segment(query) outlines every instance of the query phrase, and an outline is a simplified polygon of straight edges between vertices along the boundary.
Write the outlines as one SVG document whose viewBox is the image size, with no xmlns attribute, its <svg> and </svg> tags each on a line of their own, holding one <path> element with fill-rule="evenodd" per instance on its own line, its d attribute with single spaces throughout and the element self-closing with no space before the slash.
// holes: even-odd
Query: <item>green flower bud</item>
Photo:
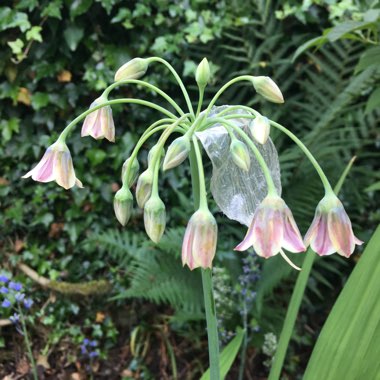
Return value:
<svg viewBox="0 0 380 380">
<path fill-rule="evenodd" d="M 166 220 L 166 215 L 165 206 L 161 199 L 157 196 L 152 196 L 146 203 L 144 209 L 144 223 L 146 232 L 149 237 L 153 242 L 158 243 L 160 240 L 165 230 Z"/>
<path fill-rule="evenodd" d="M 270 130 L 270 124 L 268 118 L 265 117 L 261 115 L 258 115 L 253 121 L 250 125 L 250 130 L 252 135 L 255 140 L 261 144 L 265 144 L 267 141 L 269 136 Z"/>
<path fill-rule="evenodd" d="M 135 183 L 137 179 L 140 166 L 138 161 L 135 157 L 131 164 L 129 172 L 127 172 L 127 168 L 132 158 L 130 156 L 124 163 L 122 169 L 122 181 L 127 184 L 128 188 L 132 187 L 134 183 Z"/>
<path fill-rule="evenodd" d="M 132 211 L 133 202 L 133 198 L 132 194 L 128 188 L 123 186 L 115 195 L 114 200 L 114 211 L 117 218 L 120 223 L 124 226 L 127 224 L 130 218 Z"/>
<path fill-rule="evenodd" d="M 149 64 L 148 60 L 147 59 L 139 58 L 135 58 L 122 65 L 116 72 L 114 80 L 117 81 L 131 79 L 138 79 L 142 77 L 146 72 L 148 68 Z"/>
<path fill-rule="evenodd" d="M 151 162 L 156 153 L 159 148 L 158 144 L 156 144 L 149 150 L 148 155 L 148 168 L 151 164 Z M 165 151 L 162 147 L 161 149 L 160 160 L 158 161 L 161 161 L 161 158 L 164 157 L 165 153 Z"/>
<path fill-rule="evenodd" d="M 196 72 L 196 81 L 199 87 L 204 88 L 207 84 L 210 78 L 210 69 L 209 64 L 207 58 L 204 58 L 198 66 Z"/>
<path fill-rule="evenodd" d="M 252 82 L 255 89 L 257 93 L 261 95 L 266 99 L 272 102 L 277 103 L 284 103 L 284 99 L 280 89 L 276 84 L 270 77 L 264 76 L 259 76 L 257 77 L 253 77 Z"/>
<path fill-rule="evenodd" d="M 152 170 L 148 168 L 147 170 L 142 173 L 139 177 L 137 182 L 136 193 L 136 198 L 139 208 L 143 208 L 148 199 L 150 198 L 152 190 L 153 180 L 153 170 Z"/>
<path fill-rule="evenodd" d="M 174 140 L 169 147 L 163 163 L 163 169 L 166 170 L 173 168 L 179 165 L 188 157 L 191 147 L 189 138 L 185 135 Z"/>
<path fill-rule="evenodd" d="M 250 159 L 249 152 L 247 147 L 242 141 L 235 139 L 231 142 L 230 149 L 230 153 L 235 164 L 240 168 L 245 171 L 249 171 L 250 165 Z"/>
</svg>

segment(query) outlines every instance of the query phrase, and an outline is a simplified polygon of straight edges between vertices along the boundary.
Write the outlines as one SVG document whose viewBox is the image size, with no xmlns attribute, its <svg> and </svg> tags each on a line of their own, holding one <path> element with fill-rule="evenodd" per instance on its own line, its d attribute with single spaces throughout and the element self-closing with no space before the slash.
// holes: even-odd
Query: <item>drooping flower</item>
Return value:
<svg viewBox="0 0 380 380">
<path fill-rule="evenodd" d="M 277 103 L 284 103 L 284 99 L 280 89 L 274 81 L 270 77 L 264 76 L 260 76 L 256 77 L 253 77 L 252 82 L 257 93 L 261 95 L 266 99 L 272 102 Z"/>
<path fill-rule="evenodd" d="M 249 152 L 247 147 L 242 141 L 235 139 L 231 142 L 230 149 L 230 153 L 233 161 L 238 167 L 247 172 L 249 171 L 250 165 L 250 159 Z"/>
<path fill-rule="evenodd" d="M 10 301 L 8 299 L 4 299 L 1 305 L 3 308 L 8 308 L 12 305 Z"/>
<path fill-rule="evenodd" d="M 163 166 L 163 170 L 167 170 L 175 167 L 179 165 L 188 157 L 191 148 L 190 139 L 185 135 L 174 140 L 169 147 L 165 156 Z"/>
<path fill-rule="evenodd" d="M 96 139 L 101 139 L 105 138 L 111 142 L 115 142 L 115 129 L 114 122 L 112 114 L 112 108 L 109 106 L 105 106 L 87 115 L 83 124 L 81 132 L 81 137 L 87 136 L 91 136 Z M 103 103 L 107 101 L 107 98 L 102 96 L 98 98 L 90 105 L 90 109 Z"/>
<path fill-rule="evenodd" d="M 182 260 L 183 266 L 187 265 L 192 270 L 199 267 L 204 269 L 212 267 L 212 262 L 216 252 L 217 236 L 217 224 L 214 217 L 209 210 L 200 209 L 193 214 L 188 223 L 185 234 L 182 247 Z"/>
<path fill-rule="evenodd" d="M 124 226 L 127 224 L 131 216 L 133 207 L 133 196 L 128 187 L 123 186 L 115 195 L 114 200 L 114 211 L 117 218 L 120 223 Z"/>
<path fill-rule="evenodd" d="M 9 279 L 8 277 L 4 275 L 0 275 L 0 282 L 5 283 L 6 283 L 10 280 Z"/>
<path fill-rule="evenodd" d="M 142 77 L 146 72 L 148 68 L 149 64 L 149 60 L 147 59 L 137 57 L 129 61 L 120 67 L 115 74 L 114 80 L 116 81 L 132 79 L 138 79 Z"/>
<path fill-rule="evenodd" d="M 146 232 L 149 237 L 153 242 L 158 243 L 160 240 L 165 230 L 166 222 L 166 213 L 165 206 L 163 202 L 158 195 L 153 195 L 155 196 L 151 196 L 144 206 L 144 224 Z"/>
<path fill-rule="evenodd" d="M 148 200 L 151 195 L 153 183 L 153 171 L 148 167 L 138 178 L 136 189 L 136 198 L 139 208 L 143 208 L 145 204 Z"/>
<path fill-rule="evenodd" d="M 268 195 L 257 208 L 254 214 L 252 221 L 245 238 L 234 250 L 243 251 L 252 246 L 257 254 L 262 257 L 268 258 L 282 252 L 282 248 L 295 253 L 305 251 L 306 249 L 303 243 L 301 235 L 293 217 L 292 212 L 281 197 L 272 195 Z"/>
<path fill-rule="evenodd" d="M 76 178 L 71 156 L 70 152 L 67 146 L 64 142 L 58 141 L 47 149 L 44 155 L 38 164 L 30 171 L 21 178 L 27 178 L 32 177 L 33 180 L 44 183 L 52 181 L 56 181 L 58 185 L 62 186 L 63 188 L 68 189 L 76 185 L 82 189 L 83 186 L 80 180 Z"/>
<path fill-rule="evenodd" d="M 255 140 L 261 144 L 265 144 L 267 141 L 269 137 L 270 131 L 270 125 L 269 120 L 265 117 L 261 115 L 258 115 L 253 121 L 250 125 L 250 130 L 252 135 Z"/>
<path fill-rule="evenodd" d="M 314 219 L 310 227 L 305 236 L 304 242 L 306 246 L 310 245 L 313 250 L 320 256 L 330 255 L 336 252 L 340 255 L 348 257 L 353 253 L 356 245 L 361 245 L 363 242 L 354 236 L 352 228 L 351 222 L 340 200 L 333 194 L 328 194 L 320 201 L 317 207 Z"/>
</svg>

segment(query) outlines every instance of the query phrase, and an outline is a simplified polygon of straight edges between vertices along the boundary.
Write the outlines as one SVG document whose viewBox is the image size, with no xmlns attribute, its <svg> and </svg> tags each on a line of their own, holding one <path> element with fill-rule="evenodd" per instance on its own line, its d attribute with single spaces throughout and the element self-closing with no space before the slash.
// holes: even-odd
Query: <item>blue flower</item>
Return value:
<svg viewBox="0 0 380 380">
<path fill-rule="evenodd" d="M 7 288 L 4 286 L 3 285 L 0 289 L 0 293 L 3 294 L 8 294 L 9 292 L 8 288 Z"/>
<path fill-rule="evenodd" d="M 81 352 L 83 355 L 87 353 L 87 349 L 85 345 L 81 345 L 80 348 L 81 348 Z"/>
<path fill-rule="evenodd" d="M 16 293 L 15 296 L 15 300 L 18 302 L 20 302 L 24 300 L 25 296 L 25 294 L 21 293 Z"/>
<path fill-rule="evenodd" d="M 14 313 L 12 317 L 11 315 L 10 318 L 9 318 L 12 323 L 17 324 L 19 321 L 19 315 L 16 313 Z"/>
<path fill-rule="evenodd" d="M 94 358 L 100 355 L 99 354 L 97 351 L 92 351 L 94 352 L 90 352 L 89 355 L 90 358 Z"/>
<path fill-rule="evenodd" d="M 86 346 L 90 344 L 90 340 L 88 338 L 84 338 L 83 340 L 83 344 Z"/>
<path fill-rule="evenodd" d="M 18 291 L 22 290 L 22 284 L 15 282 L 11 281 L 9 284 L 9 288 L 13 290 Z"/>
<path fill-rule="evenodd" d="M 34 303 L 32 299 L 29 298 L 24 300 L 24 305 L 26 309 L 30 309 L 33 304 Z"/>
<path fill-rule="evenodd" d="M 4 299 L 4 300 L 1 305 L 3 308 L 7 308 L 11 306 L 11 302 L 7 299 Z"/>
<path fill-rule="evenodd" d="M 91 342 L 89 343 L 91 347 L 97 347 L 98 344 L 96 340 L 91 340 L 93 341 L 89 341 Z"/>
<path fill-rule="evenodd" d="M 4 275 L 0 275 L 0 282 L 5 283 L 6 283 L 10 280 L 9 279 L 8 277 Z"/>
</svg>

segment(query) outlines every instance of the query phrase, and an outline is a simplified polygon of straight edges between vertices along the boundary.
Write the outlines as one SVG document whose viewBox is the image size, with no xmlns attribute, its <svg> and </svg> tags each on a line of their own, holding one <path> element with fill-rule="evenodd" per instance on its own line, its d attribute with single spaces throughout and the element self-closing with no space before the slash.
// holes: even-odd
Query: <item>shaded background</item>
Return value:
<svg viewBox="0 0 380 380">
<path fill-rule="evenodd" d="M 292 58 L 298 46 L 329 28 L 347 20 L 362 20 L 370 5 L 366 3 L 319 1 L 303 7 L 298 2 L 224 1 L 127 1 L 109 0 L 43 1 L 22 0 L 2 2 L 0 6 L 0 133 L 0 233 L 1 269 L 24 283 L 36 303 L 30 313 L 34 353 L 40 355 L 41 375 L 54 380 L 75 373 L 83 379 L 92 372 L 96 378 L 118 379 L 123 378 L 196 379 L 208 366 L 199 275 L 180 268 L 180 248 L 185 226 L 192 212 L 190 173 L 186 164 L 161 176 L 161 196 L 167 206 L 168 224 L 166 235 L 158 246 L 151 244 L 143 232 L 142 212 L 136 208 L 127 228 L 121 229 L 113 214 L 112 199 L 120 184 L 121 166 L 142 133 L 158 117 L 155 111 L 132 105 L 114 107 L 117 144 L 79 138 L 80 125 L 68 141 L 78 178 L 83 181 L 85 188 L 65 191 L 54 183 L 42 184 L 20 179 L 38 160 L 66 125 L 89 105 L 113 79 L 115 70 L 132 57 L 157 55 L 166 58 L 183 77 L 193 100 L 198 98 L 193 72 L 201 59 L 206 56 L 212 65 L 212 82 L 206 90 L 206 98 L 210 98 L 222 84 L 238 74 L 269 75 L 279 84 L 286 101 L 284 105 L 271 104 L 256 96 L 251 86 L 244 83 L 234 86 L 223 95 L 218 104 L 246 104 L 287 126 L 303 140 L 322 165 L 331 181 L 335 183 L 353 155 L 358 156 L 340 196 L 360 238 L 366 242 L 380 220 L 378 191 L 374 185 L 379 179 L 379 108 L 367 106 L 371 95 L 379 86 L 380 70 L 374 65 L 355 73 L 355 67 L 371 45 L 364 40 L 337 40 L 318 50 L 308 50 L 293 62 Z M 220 229 L 215 278 L 222 339 L 225 344 L 243 322 L 242 311 L 246 305 L 250 336 L 245 375 L 247 379 L 265 378 L 275 344 L 272 335 L 278 337 L 296 274 L 277 257 L 265 262 L 231 250 L 245 235 L 245 228 L 227 219 L 212 205 Z M 336 297 L 359 256 L 355 254 L 349 261 L 333 255 L 317 262 L 312 274 L 284 371 L 290 379 L 300 378 L 317 335 Z M 284 198 L 292 209 L 302 233 L 306 233 L 323 190 L 314 169 L 288 139 L 274 131 L 270 134 L 280 154 Z M 20 336 L 11 325 L 0 330 L 0 374 L 24 373 L 28 370 Z M 182 105 L 183 100 L 173 78 L 164 67 L 154 63 L 144 78 L 166 91 Z M 78 346 L 85 336 L 99 341 L 100 356 L 89 370 Z M 86 288 L 53 286 L 44 289 L 26 273 L 23 264 L 52 281 L 82 284 Z M 118 90 L 118 94 L 164 103 L 146 90 L 132 85 Z M 140 156 L 142 166 L 146 165 L 147 152 L 154 142 L 149 142 Z M 242 270 L 243 264 L 248 266 L 251 277 L 247 280 Z M 245 295 L 256 293 L 253 304 Z M 1 318 L 8 318 L 7 310 L 2 310 Z M 238 360 L 231 379 L 237 376 Z"/>
</svg>

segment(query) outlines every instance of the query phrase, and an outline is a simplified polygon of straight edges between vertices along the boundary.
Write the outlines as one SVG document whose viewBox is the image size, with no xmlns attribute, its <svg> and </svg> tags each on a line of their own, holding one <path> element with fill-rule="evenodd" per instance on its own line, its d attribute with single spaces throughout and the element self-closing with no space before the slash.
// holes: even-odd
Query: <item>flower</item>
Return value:
<svg viewBox="0 0 380 380">
<path fill-rule="evenodd" d="M 24 302 L 24 306 L 26 309 L 30 309 L 33 304 L 34 303 L 32 299 L 28 298 L 29 299 L 25 299 Z"/>
<path fill-rule="evenodd" d="M 270 124 L 267 118 L 261 115 L 257 115 L 256 117 L 250 125 L 250 130 L 253 137 L 257 142 L 261 144 L 265 144 L 267 141 L 269 137 L 270 129 Z"/>
<path fill-rule="evenodd" d="M 187 265 L 192 270 L 198 267 L 204 268 L 204 269 L 212 267 L 212 262 L 216 252 L 217 236 L 217 224 L 214 217 L 208 209 L 199 209 L 193 214 L 188 223 L 185 234 L 182 247 L 182 260 L 183 266 Z"/>
<path fill-rule="evenodd" d="M 165 171 L 169 169 L 173 168 L 179 165 L 188 157 L 191 148 L 190 139 L 186 135 L 178 138 L 173 141 L 169 147 L 165 156 L 163 166 L 163 170 Z"/>
<path fill-rule="evenodd" d="M 101 139 L 106 138 L 111 142 L 115 142 L 115 128 L 113 119 L 112 114 L 112 108 L 108 105 L 94 111 L 86 116 L 85 120 L 82 127 L 81 134 L 82 137 L 87 136 L 91 136 L 96 139 Z M 100 96 L 90 105 L 90 109 L 95 107 L 109 100 L 105 97 Z"/>
<path fill-rule="evenodd" d="M 249 152 L 247 147 L 242 141 L 235 139 L 231 142 L 230 149 L 230 153 L 233 161 L 238 167 L 247 172 L 249 171 L 250 165 L 250 159 Z"/>
<path fill-rule="evenodd" d="M 16 313 L 13 314 L 13 315 L 9 317 L 9 319 L 13 324 L 17 324 L 19 322 L 19 318 L 20 318 L 18 314 Z"/>
<path fill-rule="evenodd" d="M 25 296 L 25 294 L 21 293 L 16 293 L 15 296 L 15 300 L 18 302 L 20 302 L 24 300 Z"/>
<path fill-rule="evenodd" d="M 165 230 L 166 222 L 166 213 L 165 206 L 163 202 L 158 195 L 154 195 L 149 198 L 144 207 L 144 224 L 146 232 L 149 237 L 153 242 L 158 243 L 160 240 Z"/>
<path fill-rule="evenodd" d="M 252 77 L 252 82 L 257 93 L 261 95 L 266 99 L 272 102 L 277 103 L 284 103 L 284 99 L 282 94 L 279 88 L 275 82 L 269 77 L 265 76 Z"/>
<path fill-rule="evenodd" d="M 115 195 L 114 200 L 114 210 L 116 217 L 120 223 L 124 226 L 128 223 L 132 213 L 133 203 L 133 195 L 127 187 L 123 186 Z"/>
<path fill-rule="evenodd" d="M 3 308 L 7 308 L 11 306 L 11 302 L 7 299 L 4 299 L 1 305 Z"/>
<path fill-rule="evenodd" d="M 82 189 L 83 186 L 80 180 L 76 178 L 70 152 L 66 144 L 62 141 L 58 141 L 47 149 L 44 155 L 38 164 L 30 171 L 21 178 L 25 178 L 32 177 L 33 180 L 45 183 L 56 180 L 57 184 L 66 189 L 68 189 L 76 185 Z"/>
<path fill-rule="evenodd" d="M 136 189 L 136 198 L 139 208 L 143 208 L 146 202 L 147 202 L 151 195 L 153 183 L 153 173 L 152 169 L 148 167 L 138 178 Z"/>
<path fill-rule="evenodd" d="M 200 88 L 204 88 L 207 84 L 210 78 L 210 69 L 209 64 L 207 58 L 204 58 L 200 63 L 197 68 L 196 73 L 196 81 L 198 85 Z"/>
<path fill-rule="evenodd" d="M 243 251 L 252 246 L 258 255 L 267 258 L 271 257 L 282 252 L 282 247 L 291 252 L 301 252 L 306 250 L 304 245 L 298 228 L 294 220 L 292 213 L 282 198 L 276 195 L 268 195 L 257 208 L 254 214 L 252 221 L 245 238 L 234 250 Z"/>
<path fill-rule="evenodd" d="M 146 72 L 148 68 L 149 64 L 149 60 L 141 58 L 134 58 L 123 65 L 119 68 L 115 74 L 114 80 L 117 81 L 131 79 L 138 79 L 142 77 Z"/>
<path fill-rule="evenodd" d="M 138 160 L 135 157 L 131 163 L 132 157 L 130 157 L 123 163 L 122 170 L 122 179 L 123 183 L 125 182 L 130 189 L 136 181 L 137 180 L 140 167 Z"/>
<path fill-rule="evenodd" d="M 0 275 L 0 282 L 5 283 L 6 283 L 10 280 L 9 279 L 8 277 L 4 275 Z"/>
<path fill-rule="evenodd" d="M 9 289 L 3 286 L 0 288 L 0 293 L 3 294 L 5 294 L 9 293 Z"/>
<path fill-rule="evenodd" d="M 320 256 L 329 255 L 336 252 L 340 255 L 348 257 L 353 253 L 356 245 L 361 245 L 363 242 L 354 236 L 352 228 L 351 222 L 340 200 L 333 194 L 328 194 L 320 201 L 317 207 L 314 219 L 304 238 L 304 242 L 306 246 L 310 245 L 313 250 Z"/>
<path fill-rule="evenodd" d="M 15 282 L 11 281 L 9 284 L 9 288 L 18 292 L 18 291 L 22 290 L 22 284 L 20 283 Z"/>
</svg>

